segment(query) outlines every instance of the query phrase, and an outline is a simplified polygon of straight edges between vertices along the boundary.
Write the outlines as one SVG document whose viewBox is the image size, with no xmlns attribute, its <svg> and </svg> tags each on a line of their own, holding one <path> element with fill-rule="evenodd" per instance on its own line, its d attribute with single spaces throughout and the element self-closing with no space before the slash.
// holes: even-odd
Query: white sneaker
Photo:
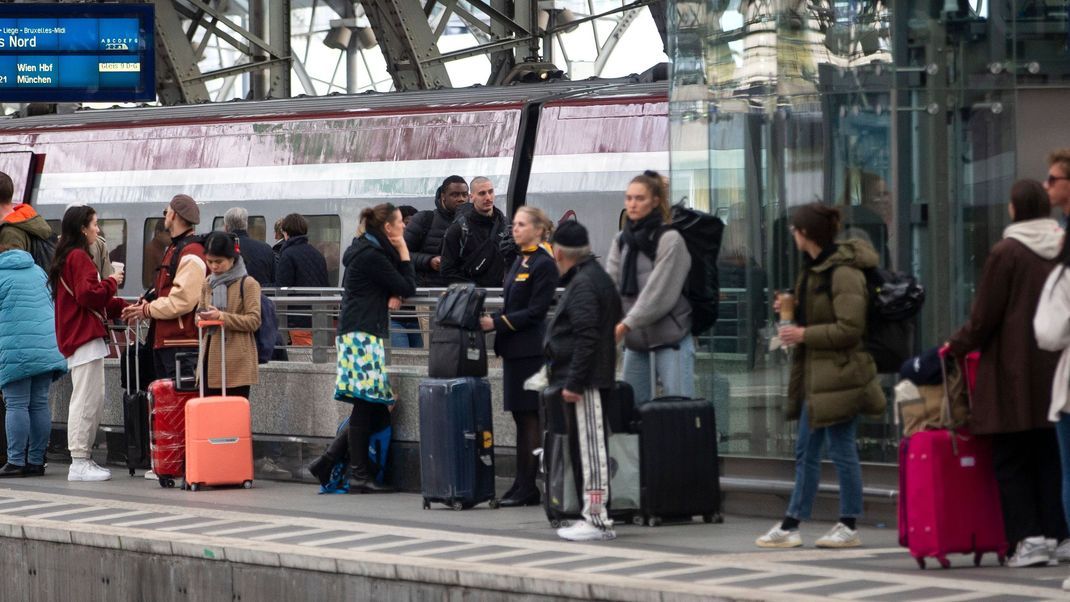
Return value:
<svg viewBox="0 0 1070 602">
<path fill-rule="evenodd" d="M 144 475 L 145 480 L 158 480 L 158 476 L 155 474 L 153 470 L 149 469 Z"/>
<path fill-rule="evenodd" d="M 1045 539 L 1041 536 L 1035 536 L 1021 540 L 1018 545 L 1012 558 L 1007 561 L 1007 566 L 1013 568 L 1022 568 L 1032 566 L 1048 565 L 1051 555 L 1049 548 Z"/>
<path fill-rule="evenodd" d="M 90 460 L 82 459 L 73 459 L 68 475 L 68 481 L 105 481 L 111 479 L 111 472 L 98 466 Z"/>
<path fill-rule="evenodd" d="M 107 474 L 110 480 L 111 474 L 110 470 L 95 463 L 95 461 L 89 458 L 88 462 L 94 466 L 97 470 L 102 471 Z"/>
<path fill-rule="evenodd" d="M 857 530 L 853 530 L 842 523 L 837 523 L 831 530 L 815 542 L 816 546 L 822 548 L 847 548 L 860 546 L 861 542 Z"/>
<path fill-rule="evenodd" d="M 556 532 L 559 537 L 571 541 L 606 541 L 615 539 L 615 533 L 613 529 L 601 529 L 586 521 L 580 520 L 569 526 L 560 528 Z"/>
<path fill-rule="evenodd" d="M 1070 562 L 1070 539 L 1065 539 L 1057 547 L 1055 553 L 1055 557 L 1058 562 Z"/>
<path fill-rule="evenodd" d="M 1058 544 L 1058 540 L 1053 538 L 1045 538 L 1045 544 L 1048 550 L 1049 555 L 1048 566 L 1058 566 L 1059 560 L 1057 556 Z"/>
<path fill-rule="evenodd" d="M 781 528 L 781 523 L 777 523 L 765 534 L 755 540 L 755 544 L 760 547 L 767 548 L 789 548 L 800 547 L 803 545 L 800 534 L 798 530 L 785 530 Z"/>
<path fill-rule="evenodd" d="M 1062 589 L 1066 591 L 1070 591 L 1070 577 L 1068 577 L 1062 584 Z"/>
</svg>

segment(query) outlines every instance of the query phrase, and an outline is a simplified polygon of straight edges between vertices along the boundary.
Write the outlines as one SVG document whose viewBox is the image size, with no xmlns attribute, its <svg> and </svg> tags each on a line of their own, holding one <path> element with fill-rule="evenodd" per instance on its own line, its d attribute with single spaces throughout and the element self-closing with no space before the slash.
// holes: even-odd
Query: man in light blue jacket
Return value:
<svg viewBox="0 0 1070 602">
<path fill-rule="evenodd" d="M 51 428 L 51 414 L 49 406 L 49 389 L 52 382 L 66 372 L 67 361 L 59 352 L 55 332 L 53 302 L 49 291 L 45 272 L 37 266 L 29 253 L 0 245 L 0 385 L 6 405 L 7 463 L 0 468 L 0 478 L 44 475 L 45 452 Z"/>
</svg>

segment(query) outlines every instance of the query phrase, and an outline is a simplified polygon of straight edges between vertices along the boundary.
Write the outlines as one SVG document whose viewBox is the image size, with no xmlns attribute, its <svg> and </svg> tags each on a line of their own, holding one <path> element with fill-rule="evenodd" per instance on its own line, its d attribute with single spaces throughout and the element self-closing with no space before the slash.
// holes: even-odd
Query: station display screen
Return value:
<svg viewBox="0 0 1070 602">
<path fill-rule="evenodd" d="M 152 4 L 0 4 L 0 102 L 111 102 L 155 100 L 154 10 Z"/>
</svg>

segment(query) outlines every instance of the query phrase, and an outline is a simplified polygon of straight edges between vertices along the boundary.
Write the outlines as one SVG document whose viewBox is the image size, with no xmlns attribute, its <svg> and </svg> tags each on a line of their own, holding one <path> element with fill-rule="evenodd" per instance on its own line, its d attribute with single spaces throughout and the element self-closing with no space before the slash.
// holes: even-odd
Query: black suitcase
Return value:
<svg viewBox="0 0 1070 602">
<path fill-rule="evenodd" d="M 493 426 L 490 383 L 483 378 L 461 378 L 457 379 L 426 379 L 419 384 L 420 468 L 424 510 L 433 502 L 446 504 L 456 510 L 468 509 L 487 500 L 492 508 L 498 507 L 495 489 Z"/>
<path fill-rule="evenodd" d="M 149 405 L 147 392 L 140 388 L 142 371 L 140 352 L 142 347 L 138 338 L 138 333 L 135 326 L 133 347 L 130 343 L 130 331 L 127 330 L 127 347 L 124 351 L 122 376 L 125 376 L 123 402 L 124 437 L 126 441 L 126 461 L 130 476 L 134 476 L 137 469 L 148 469 L 151 465 L 151 458 L 149 448 Z"/>
<path fill-rule="evenodd" d="M 436 322 L 431 325 L 428 374 L 431 379 L 447 379 L 467 377 L 485 377 L 488 373 L 488 364 L 485 335 L 480 331 L 441 325 Z"/>
<path fill-rule="evenodd" d="M 583 501 L 579 492 L 582 485 L 582 467 L 576 459 L 579 452 L 578 440 L 568 435 L 574 415 L 560 394 L 560 387 L 549 387 L 540 394 L 540 414 L 544 426 L 541 471 L 543 487 L 543 508 L 549 522 L 555 528 L 567 525 L 569 520 L 580 519 Z M 627 383 L 619 382 L 613 390 L 602 390 L 603 420 L 606 426 L 607 447 L 610 475 L 610 498 L 607 508 L 611 519 L 617 522 L 627 522 L 633 519 L 639 508 L 639 437 L 628 429 L 633 424 L 634 398 L 632 389 Z"/>
<path fill-rule="evenodd" d="M 635 524 L 660 525 L 663 519 L 690 519 L 694 516 L 701 516 L 705 522 L 724 522 L 721 516 L 717 435 L 714 406 L 706 400 L 675 397 L 662 397 L 643 404 L 638 407 L 641 463 L 640 476 L 640 512 L 635 515 Z"/>
</svg>

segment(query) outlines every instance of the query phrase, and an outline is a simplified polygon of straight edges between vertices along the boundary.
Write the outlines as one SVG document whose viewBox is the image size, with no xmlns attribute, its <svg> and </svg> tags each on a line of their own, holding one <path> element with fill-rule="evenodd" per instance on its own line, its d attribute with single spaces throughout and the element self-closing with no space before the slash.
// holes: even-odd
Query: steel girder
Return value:
<svg viewBox="0 0 1070 602">
<path fill-rule="evenodd" d="M 445 65 L 441 62 L 436 40 L 423 7 L 414 0 L 363 0 L 362 4 L 377 38 L 398 91 L 452 87 Z"/>
</svg>

